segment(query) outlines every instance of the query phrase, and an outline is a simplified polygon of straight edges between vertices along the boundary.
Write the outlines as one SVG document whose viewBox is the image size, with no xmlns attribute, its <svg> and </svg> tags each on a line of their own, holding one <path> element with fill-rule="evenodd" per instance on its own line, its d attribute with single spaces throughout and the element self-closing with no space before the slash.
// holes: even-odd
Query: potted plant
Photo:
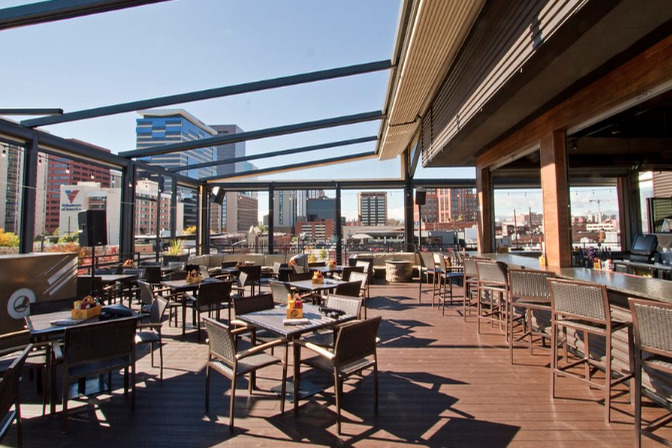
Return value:
<svg viewBox="0 0 672 448">
<path fill-rule="evenodd" d="M 179 262 L 186 263 L 188 260 L 188 254 L 184 254 L 183 242 L 179 239 L 170 239 L 170 246 L 166 252 L 163 257 L 164 265 L 166 265 L 171 262 Z"/>
</svg>

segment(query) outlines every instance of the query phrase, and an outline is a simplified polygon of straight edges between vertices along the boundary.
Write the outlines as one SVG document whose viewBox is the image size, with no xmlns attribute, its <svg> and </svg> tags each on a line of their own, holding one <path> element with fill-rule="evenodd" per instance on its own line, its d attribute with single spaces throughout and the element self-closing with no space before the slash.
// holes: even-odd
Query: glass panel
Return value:
<svg viewBox="0 0 672 448">
<path fill-rule="evenodd" d="M 618 196 L 616 187 L 611 186 L 597 187 L 570 187 L 570 203 L 572 215 L 572 243 L 575 253 L 575 264 L 580 264 L 578 259 L 587 257 L 580 257 L 581 253 L 590 253 L 605 260 L 611 258 L 611 252 L 621 250 Z"/>
<path fill-rule="evenodd" d="M 508 248 L 512 250 L 531 251 L 541 251 L 544 239 L 543 228 L 543 207 L 541 189 L 496 189 L 494 194 L 495 214 L 495 235 L 497 248 Z"/>
</svg>

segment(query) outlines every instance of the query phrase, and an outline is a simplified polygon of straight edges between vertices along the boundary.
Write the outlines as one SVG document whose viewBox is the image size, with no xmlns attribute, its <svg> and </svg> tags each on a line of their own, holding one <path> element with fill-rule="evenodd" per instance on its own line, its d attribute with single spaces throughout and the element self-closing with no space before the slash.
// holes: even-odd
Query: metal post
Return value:
<svg viewBox="0 0 672 448">
<path fill-rule="evenodd" d="M 36 196 L 38 156 L 39 140 L 37 134 L 34 134 L 32 140 L 26 142 L 24 154 L 24 166 L 23 177 L 20 236 L 20 253 L 29 253 L 33 251 L 33 239 L 35 231 Z"/>
<path fill-rule="evenodd" d="M 274 212 L 273 214 L 274 206 L 274 184 L 270 184 L 268 192 L 269 193 L 268 206 L 268 253 L 273 255 L 274 251 Z"/>
<path fill-rule="evenodd" d="M 341 205 L 341 188 L 340 183 L 336 183 L 335 213 L 335 217 L 336 223 L 335 222 L 336 238 L 336 262 L 339 266 L 343 264 L 342 244 L 343 237 L 342 223 L 341 212 L 342 214 Z"/>
</svg>

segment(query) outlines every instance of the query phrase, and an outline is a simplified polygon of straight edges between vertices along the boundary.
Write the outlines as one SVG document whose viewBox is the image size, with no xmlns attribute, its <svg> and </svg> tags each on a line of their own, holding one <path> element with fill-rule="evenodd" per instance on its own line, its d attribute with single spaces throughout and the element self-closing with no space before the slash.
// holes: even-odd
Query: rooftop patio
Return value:
<svg viewBox="0 0 672 448">
<path fill-rule="evenodd" d="M 204 415 L 203 406 L 207 344 L 197 342 L 193 330 L 182 337 L 178 329 L 166 325 L 164 382 L 158 381 L 158 369 L 151 367 L 148 353 L 140 354 L 136 411 L 131 413 L 129 403 L 121 393 L 121 378 L 116 376 L 114 397 L 101 396 L 75 410 L 78 403 L 71 401 L 69 433 L 62 435 L 60 414 L 43 417 L 33 381 L 23 381 L 24 446 L 37 447 L 85 446 L 168 447 L 262 446 L 395 446 L 418 445 L 435 447 L 458 446 L 633 446 L 633 413 L 626 394 L 616 395 L 611 424 L 604 423 L 600 391 L 589 392 L 577 382 L 559 380 L 559 394 L 567 398 L 550 399 L 548 352 L 538 351 L 531 355 L 523 348 L 517 349 L 514 366 L 510 364 L 507 346 L 500 331 L 492 328 L 477 336 L 474 318 L 464 322 L 460 307 L 449 307 L 443 317 L 439 309 L 431 307 L 431 292 L 426 292 L 418 305 L 418 282 L 390 285 L 379 280 L 371 289 L 369 316 L 382 315 L 384 319 L 379 333 L 380 409 L 377 416 L 372 412 L 373 380 L 366 374 L 361 384 L 350 380 L 345 387 L 343 436 L 336 434 L 334 399 L 330 389 L 301 403 L 298 418 L 289 410 L 280 416 L 278 397 L 266 391 L 279 382 L 280 368 L 259 373 L 258 384 L 261 390 L 250 399 L 242 384 L 236 405 L 236 429 L 232 436 L 228 430 L 229 381 L 219 376 L 214 377 L 210 415 Z M 329 385 L 330 378 L 307 371 L 304 378 Z M 4 442 L 12 445 L 15 435 L 10 432 Z M 645 408 L 644 415 L 647 419 L 657 410 Z"/>
</svg>

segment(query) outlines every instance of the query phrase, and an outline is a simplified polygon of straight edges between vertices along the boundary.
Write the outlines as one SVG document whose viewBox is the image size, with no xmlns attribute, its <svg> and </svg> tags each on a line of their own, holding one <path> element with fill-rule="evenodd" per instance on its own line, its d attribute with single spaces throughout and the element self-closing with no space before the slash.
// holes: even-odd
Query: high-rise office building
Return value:
<svg viewBox="0 0 672 448">
<path fill-rule="evenodd" d="M 138 150 L 150 147 L 204 139 L 216 135 L 217 131 L 182 109 L 159 109 L 140 111 L 142 118 L 136 120 L 136 142 Z M 214 161 L 215 148 L 210 146 L 183 151 L 149 156 L 140 158 L 148 163 L 161 166 L 168 169 Z M 184 204 L 184 217 L 183 222 L 177 225 L 178 233 L 184 228 L 197 225 L 198 219 L 198 206 L 195 193 L 187 190 L 178 191 L 179 198 Z M 216 171 L 215 167 L 211 166 L 182 171 L 180 174 L 198 179 L 215 175 Z M 170 179 L 165 179 L 163 191 L 170 191 Z"/>
<path fill-rule="evenodd" d="M 284 190 L 274 191 L 274 208 L 273 212 L 274 220 L 274 226 L 279 227 L 293 228 L 297 218 L 297 191 Z"/>
<path fill-rule="evenodd" d="M 467 221 L 476 221 L 478 206 L 477 197 L 473 188 L 451 188 L 449 189 L 437 189 L 438 216 L 438 222 Z"/>
<path fill-rule="evenodd" d="M 214 160 L 221 161 L 225 161 L 245 156 L 245 141 L 215 146 L 215 156 Z M 221 164 L 216 166 L 216 175 L 227 175 L 232 174 L 246 170 L 246 163 L 242 161 L 240 162 Z M 224 125 L 211 125 L 210 127 L 219 135 L 232 135 L 241 133 L 243 130 L 235 124 L 228 124 Z"/>
<path fill-rule="evenodd" d="M 21 214 L 20 210 L 22 194 L 21 187 L 22 182 L 21 177 L 23 162 L 23 149 L 17 146 L 11 145 L 4 143 L 0 143 L 0 149 L 2 156 L 2 163 L 0 163 L 0 201 L 0 228 L 18 235 L 19 231 L 19 218 Z M 44 190 L 44 183 L 39 181 L 44 178 L 44 167 L 38 165 L 38 193 Z M 43 222 L 36 222 L 36 235 L 42 233 Z M 40 213 L 36 213 L 36 221 L 40 218 Z"/>
<path fill-rule="evenodd" d="M 385 226 L 387 219 L 387 192 L 360 192 L 358 195 L 358 208 L 361 225 L 366 226 Z"/>
<path fill-rule="evenodd" d="M 335 221 L 335 199 L 324 197 L 307 199 L 306 204 L 306 213 L 307 221 L 318 221 L 328 219 Z"/>
</svg>

